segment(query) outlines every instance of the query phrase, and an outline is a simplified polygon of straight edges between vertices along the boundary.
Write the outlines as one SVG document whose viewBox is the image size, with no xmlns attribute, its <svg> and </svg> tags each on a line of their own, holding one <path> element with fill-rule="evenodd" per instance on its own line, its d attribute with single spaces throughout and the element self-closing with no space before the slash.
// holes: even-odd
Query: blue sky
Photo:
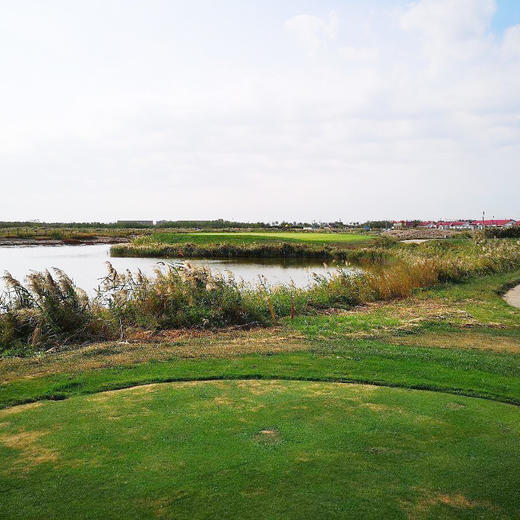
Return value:
<svg viewBox="0 0 520 520">
<path fill-rule="evenodd" d="M 36 1 L 3 2 L 0 23 L 0 144 L 0 176 L 6 197 L 0 206 L 0 220 L 113 220 L 119 218 L 224 218 L 244 220 L 406 218 L 475 218 L 483 212 L 498 217 L 520 218 L 520 174 L 520 1 L 468 0 L 276 1 L 142 0 Z"/>
<path fill-rule="evenodd" d="M 520 24 L 520 2 L 517 0 L 498 0 L 496 13 L 493 18 L 491 24 L 492 30 L 498 33 L 502 33 L 504 30 L 513 25 Z"/>
</svg>

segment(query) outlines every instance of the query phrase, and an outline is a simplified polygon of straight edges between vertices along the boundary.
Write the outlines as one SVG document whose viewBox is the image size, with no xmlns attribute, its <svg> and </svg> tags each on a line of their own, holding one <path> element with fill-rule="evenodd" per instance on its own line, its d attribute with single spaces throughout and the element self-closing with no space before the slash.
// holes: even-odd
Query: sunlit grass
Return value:
<svg viewBox="0 0 520 520">
<path fill-rule="evenodd" d="M 517 409 L 509 405 L 439 393 L 314 382 L 260 381 L 223 381 L 156 385 L 0 411 L 0 435 L 2 514 L 9 519 L 72 518 L 107 519 L 132 518 L 360 518 L 410 518 L 516 517 L 518 513 L 517 489 L 520 484 L 520 430 Z"/>
<path fill-rule="evenodd" d="M 153 233 L 150 238 L 153 241 L 170 244 L 181 243 L 199 243 L 203 244 L 212 243 L 240 243 L 247 244 L 257 242 L 276 242 L 280 241 L 287 242 L 297 242 L 321 244 L 347 243 L 356 242 L 365 242 L 374 238 L 374 235 L 363 234 L 359 233 L 334 233 L 312 232 L 256 232 L 240 233 L 199 232 L 201 233 Z"/>
</svg>

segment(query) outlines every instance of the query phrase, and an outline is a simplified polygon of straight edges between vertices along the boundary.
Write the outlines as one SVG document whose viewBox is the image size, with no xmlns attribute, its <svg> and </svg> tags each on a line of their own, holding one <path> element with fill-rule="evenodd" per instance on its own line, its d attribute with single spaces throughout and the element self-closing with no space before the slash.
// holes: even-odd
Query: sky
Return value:
<svg viewBox="0 0 520 520">
<path fill-rule="evenodd" d="M 256 221 L 477 218 L 485 211 L 488 217 L 520 219 L 520 2 L 516 0 L 283 0 L 83 0 L 0 0 L 0 220 L 111 221 L 118 219 L 224 219 Z"/>
</svg>

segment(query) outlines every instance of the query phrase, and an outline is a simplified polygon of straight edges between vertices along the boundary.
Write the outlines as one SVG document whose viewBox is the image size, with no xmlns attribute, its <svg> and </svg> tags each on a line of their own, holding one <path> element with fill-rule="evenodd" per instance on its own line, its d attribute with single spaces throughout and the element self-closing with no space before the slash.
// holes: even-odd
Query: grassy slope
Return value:
<svg viewBox="0 0 520 520">
<path fill-rule="evenodd" d="M 58 399 L 74 395 L 124 387 L 151 382 L 189 379 L 258 378 L 308 379 L 366 382 L 395 386 L 443 390 L 471 395 L 489 396 L 498 400 L 520 403 L 520 311 L 509 307 L 498 294 L 501 287 L 520 278 L 520 272 L 492 276 L 453 286 L 447 286 L 421 292 L 414 298 L 387 304 L 379 304 L 339 315 L 298 317 L 294 321 L 286 320 L 280 333 L 244 332 L 214 338 L 210 335 L 163 342 L 136 347 L 111 343 L 34 359 L 0 361 L 7 382 L 0 386 L 0 407 L 47 398 Z"/>
<path fill-rule="evenodd" d="M 361 341 L 348 344 L 340 343 L 319 345 L 312 345 L 315 351 L 270 355 L 252 355 L 219 359 L 173 359 L 169 361 L 143 363 L 126 367 L 103 368 L 92 372 L 57 374 L 26 380 L 12 381 L 1 388 L 0 405 L 5 406 L 45 399 L 62 399 L 74 396 L 156 382 L 223 379 L 275 379 L 312 380 L 369 383 L 380 385 L 443 391 L 462 395 L 486 397 L 495 400 L 520 404 L 520 357 L 516 355 L 441 349 L 413 347 L 400 347 L 376 341 Z"/>
<path fill-rule="evenodd" d="M 4 492 L 0 517 L 93 518 L 171 517 L 309 518 L 324 517 L 503 518 L 519 516 L 519 408 L 491 400 L 520 404 L 520 311 L 507 307 L 498 294 L 501 287 L 520 279 L 520 271 L 420 292 L 409 300 L 372 306 L 339 315 L 307 317 L 285 322 L 281 329 L 264 333 L 265 343 L 260 343 L 261 330 L 221 336 L 184 337 L 146 345 L 105 344 L 36 359 L 0 361 L 8 382 L 0 387 L 1 406 L 47 398 L 69 400 L 0 411 L 0 455 L 7 461 L 0 485 Z M 161 386 L 84 397 L 85 393 L 181 379 L 264 379 Z M 364 387 L 307 382 L 264 381 L 269 378 L 364 382 L 404 388 Z M 490 399 L 484 400 L 437 392 L 411 391 L 405 388 L 422 388 Z"/>
</svg>

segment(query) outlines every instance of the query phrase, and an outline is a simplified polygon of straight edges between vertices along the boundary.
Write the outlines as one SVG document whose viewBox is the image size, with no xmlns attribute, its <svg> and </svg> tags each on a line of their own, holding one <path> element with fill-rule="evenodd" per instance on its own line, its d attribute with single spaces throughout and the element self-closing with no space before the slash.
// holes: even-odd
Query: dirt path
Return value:
<svg viewBox="0 0 520 520">
<path fill-rule="evenodd" d="M 507 292 L 504 296 L 505 301 L 510 305 L 512 306 L 520 309 L 520 285 L 517 285 L 517 286 Z"/>
</svg>

